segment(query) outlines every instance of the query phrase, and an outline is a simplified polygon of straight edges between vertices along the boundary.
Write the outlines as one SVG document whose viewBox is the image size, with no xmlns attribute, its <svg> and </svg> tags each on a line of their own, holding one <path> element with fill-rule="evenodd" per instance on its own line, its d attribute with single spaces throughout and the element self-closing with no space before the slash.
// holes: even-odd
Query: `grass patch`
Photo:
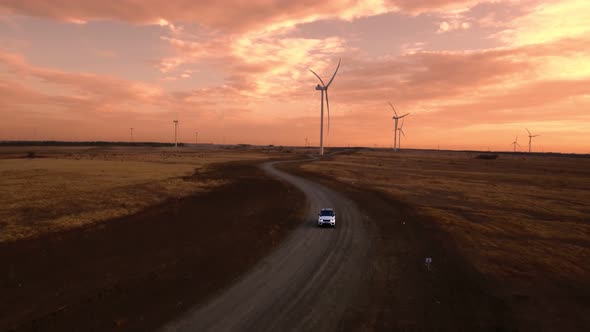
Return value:
<svg viewBox="0 0 590 332">
<path fill-rule="evenodd" d="M 0 153 L 0 197 L 4 197 L 0 206 L 0 242 L 11 241 L 40 235 L 45 233 L 77 227 L 135 213 L 149 206 L 169 199 L 183 197 L 197 192 L 212 190 L 230 179 L 204 180 L 194 179 L 191 175 L 196 172 L 206 172 L 209 165 L 239 160 L 265 159 L 270 155 L 254 151 L 189 150 L 165 148 L 64 148 L 39 148 L 26 152 L 26 158 L 22 158 L 23 151 L 15 148 L 4 148 Z"/>
</svg>

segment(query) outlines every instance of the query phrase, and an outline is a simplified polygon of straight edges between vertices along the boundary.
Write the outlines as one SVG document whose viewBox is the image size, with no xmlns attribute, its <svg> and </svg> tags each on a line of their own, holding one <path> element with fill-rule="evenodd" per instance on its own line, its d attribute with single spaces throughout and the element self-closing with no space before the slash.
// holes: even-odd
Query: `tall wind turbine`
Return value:
<svg viewBox="0 0 590 332">
<path fill-rule="evenodd" d="M 328 133 L 329 135 L 330 121 L 329 102 L 328 93 L 328 89 L 334 79 L 340 66 L 341 60 L 340 58 L 337 67 L 332 77 L 328 83 L 324 85 L 324 83 L 320 76 L 310 69 L 310 70 L 319 80 L 321 84 L 318 84 L 315 89 L 321 91 L 321 110 L 320 133 L 320 150 L 319 154 L 322 155 L 324 154 L 323 139 L 323 120 L 324 98 L 324 93 L 325 95 L 326 103 L 328 115 Z"/>
<path fill-rule="evenodd" d="M 393 105 L 392 105 L 390 101 L 389 104 L 392 109 L 394 113 L 394 116 L 392 117 L 394 120 L 394 151 L 397 151 L 397 145 L 398 127 L 398 120 L 403 118 L 408 115 L 410 114 L 408 113 L 407 113 L 399 117 Z"/>
<path fill-rule="evenodd" d="M 134 128 L 130 128 L 130 132 L 131 142 L 134 142 L 133 133 Z"/>
<path fill-rule="evenodd" d="M 402 119 L 402 120 L 399 130 L 400 135 L 399 136 L 398 147 L 401 151 L 401 135 L 403 135 L 405 139 L 406 136 L 404 131 L 403 130 L 403 126 L 405 119 Z"/>
<path fill-rule="evenodd" d="M 175 128 L 174 138 L 175 142 L 175 147 L 177 147 L 177 132 L 178 122 L 180 121 L 176 120 L 173 120 L 173 121 Z"/>
<path fill-rule="evenodd" d="M 539 135 L 532 135 L 530 131 L 529 130 L 525 128 L 527 130 L 529 139 L 529 154 L 531 151 L 531 142 L 533 137 L 541 136 Z"/>
<path fill-rule="evenodd" d="M 516 136 L 515 141 L 512 143 L 510 144 L 512 144 L 514 148 L 514 152 L 516 152 L 516 146 L 519 146 L 520 148 L 520 144 L 518 142 L 518 136 Z"/>
</svg>

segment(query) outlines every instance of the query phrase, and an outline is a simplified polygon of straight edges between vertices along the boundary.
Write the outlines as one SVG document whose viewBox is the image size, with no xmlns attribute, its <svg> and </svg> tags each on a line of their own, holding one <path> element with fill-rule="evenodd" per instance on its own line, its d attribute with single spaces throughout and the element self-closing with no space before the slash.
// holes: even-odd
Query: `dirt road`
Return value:
<svg viewBox="0 0 590 332">
<path fill-rule="evenodd" d="M 338 329 L 347 308 L 359 287 L 368 261 L 369 243 L 362 214 L 353 202 L 336 192 L 314 182 L 277 170 L 271 162 L 262 166 L 270 174 L 286 181 L 303 191 L 308 201 L 306 220 L 276 251 L 262 261 L 250 272 L 242 277 L 233 285 L 205 304 L 187 312 L 184 316 L 164 327 L 163 331 L 272 331 L 303 330 L 328 331 Z M 337 213 L 337 227 L 333 229 L 320 229 L 316 227 L 317 211 L 323 207 L 334 207 Z"/>
</svg>

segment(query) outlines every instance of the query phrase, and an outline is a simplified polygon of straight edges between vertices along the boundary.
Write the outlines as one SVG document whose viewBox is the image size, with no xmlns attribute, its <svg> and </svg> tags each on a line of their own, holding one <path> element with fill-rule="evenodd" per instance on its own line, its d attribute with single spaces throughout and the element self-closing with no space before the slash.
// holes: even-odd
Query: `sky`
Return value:
<svg viewBox="0 0 590 332">
<path fill-rule="evenodd" d="M 320 93 L 314 89 L 318 81 L 309 68 L 328 81 L 340 58 L 341 67 L 330 89 L 330 129 L 325 138 L 325 146 L 393 146 L 393 124 L 390 101 L 400 113 L 411 113 L 404 120 L 402 147 L 510 151 L 516 137 L 521 151 L 528 150 L 527 127 L 534 136 L 532 151 L 590 153 L 590 0 L 431 0 L 259 0 L 197 1 L 175 0 L 101 0 L 1 0 L 0 11 L 0 140 L 94 140 L 129 141 L 132 127 L 135 141 L 174 141 L 174 119 L 179 119 L 179 139 L 189 143 L 197 140 L 204 143 L 298 145 L 319 145 Z"/>
</svg>

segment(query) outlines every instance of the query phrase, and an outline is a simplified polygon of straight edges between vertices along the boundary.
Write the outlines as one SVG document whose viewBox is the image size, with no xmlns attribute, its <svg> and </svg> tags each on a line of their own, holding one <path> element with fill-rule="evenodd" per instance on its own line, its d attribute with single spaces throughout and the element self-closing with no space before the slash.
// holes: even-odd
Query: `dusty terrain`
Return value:
<svg viewBox="0 0 590 332">
<path fill-rule="evenodd" d="M 240 160 L 259 160 L 280 156 L 280 152 L 272 154 L 252 149 L 236 150 L 205 148 L 189 149 L 136 147 L 132 148 L 118 147 L 0 147 L 0 198 L 0 242 L 11 241 L 106 220 L 135 213 L 147 207 L 164 201 L 214 189 L 224 183 L 225 179 L 197 181 L 185 181 L 185 177 L 197 172 L 204 172 L 211 164 Z"/>
<path fill-rule="evenodd" d="M 241 162 L 213 166 L 184 180 L 193 183 L 230 179 L 212 191 L 200 192 L 181 198 L 172 198 L 134 214 L 99 223 L 49 233 L 33 238 L 0 243 L 0 264 L 3 268 L 0 277 L 0 330 L 33 331 L 102 331 L 111 330 L 144 331 L 158 327 L 230 283 L 274 248 L 301 220 L 303 199 L 301 193 L 276 180 L 270 178 L 252 162 Z"/>
<path fill-rule="evenodd" d="M 414 234 L 416 242 L 432 241 L 435 249 L 439 238 L 439 249 L 424 252 L 424 256 L 432 256 L 437 269 L 443 268 L 447 263 L 436 250 L 446 249 L 454 259 L 465 259 L 465 269 L 473 268 L 476 284 L 508 308 L 517 328 L 528 331 L 587 330 L 590 326 L 590 269 L 585 263 L 590 257 L 590 159 L 502 154 L 497 160 L 483 160 L 473 158 L 478 154 L 453 152 L 403 152 L 396 154 L 386 151 L 363 151 L 336 155 L 321 161 L 303 164 L 300 171 L 304 175 L 337 187 L 357 193 L 356 202 L 378 216 L 389 205 L 391 210 L 400 209 L 414 216 L 405 220 L 406 225 L 416 220 L 432 234 Z M 391 219 L 377 218 L 376 225 L 383 237 L 392 232 Z M 384 203 L 378 208 L 377 198 L 370 200 L 362 199 L 368 195 L 379 197 Z M 381 243 L 395 254 L 396 244 Z M 469 275 L 466 271 L 456 274 L 457 279 Z M 395 259 L 399 259 L 402 252 L 398 252 Z"/>
<path fill-rule="evenodd" d="M 478 154 L 445 152 L 345 150 L 320 160 L 281 164 L 280 168 L 295 176 L 265 168 L 280 180 L 272 178 L 258 166 L 263 160 L 300 158 L 304 155 L 275 149 L 233 149 L 199 151 L 188 149 L 160 151 L 167 148 L 92 148 L 81 151 L 64 148 L 34 152 L 50 158 L 24 160 L 33 164 L 38 161 L 58 162 L 50 172 L 49 187 L 68 180 L 59 172 L 95 177 L 91 187 L 103 185 L 91 167 L 79 167 L 85 163 L 97 163 L 114 174 L 96 193 L 132 190 L 147 183 L 158 184 L 150 190 L 164 197 L 135 212 L 99 222 L 82 223 L 0 243 L 0 266 L 6 267 L 0 277 L 0 330 L 35 331 L 78 331 L 182 329 L 281 330 L 400 331 L 586 331 L 590 325 L 586 314 L 590 309 L 590 273 L 583 263 L 589 256 L 590 159 L 502 154 L 497 160 L 474 159 Z M 314 228 L 315 210 L 324 205 L 336 206 L 340 220 L 337 229 Z M 79 182 L 80 190 L 48 207 L 58 211 L 71 199 L 94 192 Z M 23 150 L 0 149 L 8 164 L 23 158 Z M 173 188 L 191 187 L 181 195 L 167 195 L 162 182 L 175 181 Z M 32 167 L 22 167 L 21 181 L 7 182 L 13 188 L 24 188 Z M 134 165 L 133 175 L 116 165 Z M 112 185 L 127 175 L 127 186 Z M 429 268 L 423 262 L 428 256 L 434 260 Z M 24 221 L 35 222 L 35 214 Z"/>
</svg>

